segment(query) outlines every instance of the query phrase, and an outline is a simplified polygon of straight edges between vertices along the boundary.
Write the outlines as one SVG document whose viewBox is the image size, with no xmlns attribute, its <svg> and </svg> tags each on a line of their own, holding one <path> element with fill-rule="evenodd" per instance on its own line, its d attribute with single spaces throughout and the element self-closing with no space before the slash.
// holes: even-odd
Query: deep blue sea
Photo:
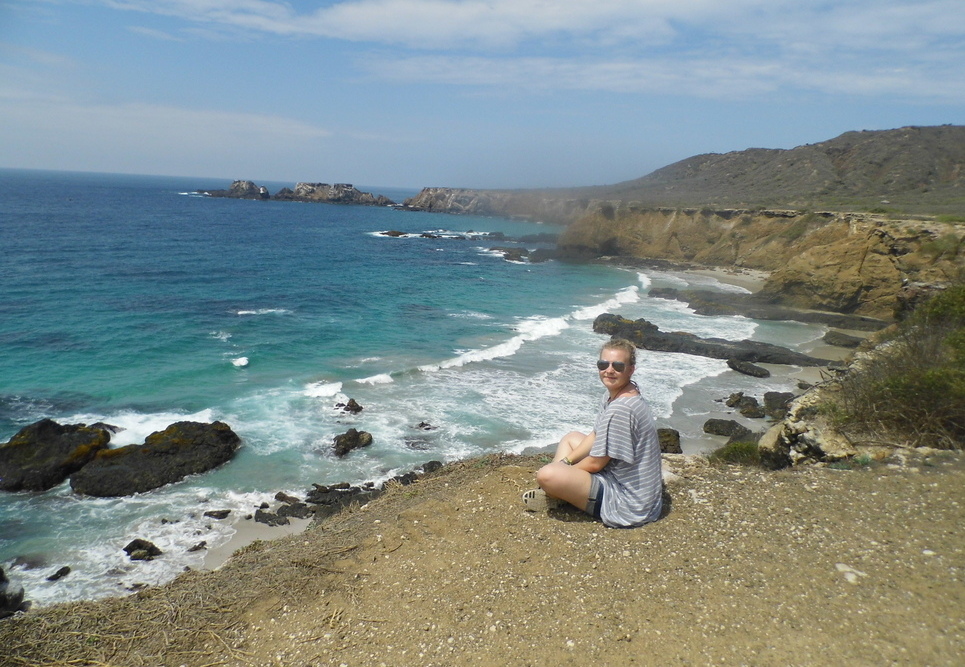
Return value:
<svg viewBox="0 0 965 667">
<path fill-rule="evenodd" d="M 134 583 L 158 584 L 202 563 L 203 555 L 185 550 L 203 539 L 211 547 L 226 542 L 233 523 L 202 519 L 203 510 L 230 508 L 238 520 L 280 490 L 301 497 L 312 483 L 380 481 L 434 459 L 443 461 L 549 444 L 572 429 L 589 429 L 601 390 L 593 364 L 602 337 L 592 332 L 593 317 L 607 311 L 649 319 L 664 329 L 735 339 L 748 337 L 805 349 L 823 335 L 822 327 L 695 315 L 682 304 L 646 296 L 651 285 L 739 290 L 707 277 L 551 261 L 534 264 L 507 261 L 489 247 L 507 243 L 420 236 L 502 232 L 511 236 L 559 231 L 550 225 L 501 219 L 408 212 L 385 208 L 220 199 L 191 194 L 198 189 L 227 188 L 228 180 L 0 170 L 0 443 L 44 416 L 65 423 L 104 421 L 124 429 L 112 438 L 115 445 L 132 444 L 178 420 L 226 421 L 245 443 L 233 461 L 216 470 L 134 498 L 97 499 L 74 496 L 66 484 L 46 493 L 0 493 L 0 564 L 35 604 L 121 595 Z M 783 387 L 736 375 L 718 360 L 683 355 L 642 353 L 636 376 L 662 425 L 680 428 L 686 442 L 699 437 L 700 415 L 735 388 L 755 393 Z M 337 460 L 330 451 L 334 436 L 352 427 L 373 433 L 374 445 Z M 122 549 L 134 536 L 152 540 L 166 553 L 154 562 L 131 563 Z M 358 185 L 398 201 L 416 192 Z M 353 417 L 334 407 L 350 397 L 365 408 Z M 18 555 L 38 559 L 46 565 L 31 569 L 10 566 Z M 58 582 L 45 578 L 65 564 L 73 571 Z M 396 239 L 379 233 L 389 229 L 407 233 Z M 263 183 L 273 192 L 290 183 Z"/>
</svg>

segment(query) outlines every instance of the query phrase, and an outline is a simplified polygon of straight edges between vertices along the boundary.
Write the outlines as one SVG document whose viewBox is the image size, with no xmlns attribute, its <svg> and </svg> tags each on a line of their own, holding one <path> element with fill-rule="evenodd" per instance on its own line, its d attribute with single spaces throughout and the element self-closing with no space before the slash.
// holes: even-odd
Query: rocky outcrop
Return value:
<svg viewBox="0 0 965 667">
<path fill-rule="evenodd" d="M 24 600 L 24 589 L 20 587 L 14 590 L 9 590 L 10 582 L 2 568 L 0 568 L 0 619 L 6 618 L 18 612 L 23 612 L 29 609 L 30 603 Z"/>
<path fill-rule="evenodd" d="M 668 428 L 657 428 L 661 454 L 683 454 L 681 444 L 680 433 L 676 429 Z"/>
<path fill-rule="evenodd" d="M 60 484 L 92 460 L 98 452 L 107 448 L 110 440 L 110 433 L 102 428 L 89 427 L 84 424 L 62 425 L 49 419 L 44 419 L 22 429 L 4 445 L 0 446 L 0 491 L 44 491 Z"/>
<path fill-rule="evenodd" d="M 261 200 L 271 199 L 267 187 L 257 185 L 251 181 L 245 180 L 235 180 L 227 190 L 218 190 L 196 191 L 200 194 L 212 197 L 244 199 Z"/>
<path fill-rule="evenodd" d="M 352 184 L 338 183 L 332 185 L 325 183 L 297 183 L 294 190 L 286 187 L 281 189 L 272 197 L 267 188 L 246 180 L 235 180 L 228 190 L 198 190 L 197 193 L 212 197 L 259 200 L 267 200 L 313 202 L 375 206 L 391 206 L 396 204 L 392 200 L 382 195 L 376 195 L 358 190 Z"/>
<path fill-rule="evenodd" d="M 207 424 L 195 422 L 179 422 L 147 437 L 144 444 L 99 451 L 92 461 L 70 477 L 71 488 L 77 493 L 100 497 L 113 497 L 145 492 L 180 480 L 189 475 L 207 471 L 230 460 L 240 445 L 240 438 L 223 421 Z"/>
<path fill-rule="evenodd" d="M 648 208 L 632 203 L 622 203 L 609 215 L 589 214 L 567 228 L 560 238 L 558 247 L 564 255 L 576 258 L 618 257 L 650 258 L 714 266 L 732 266 L 769 271 L 770 276 L 755 297 L 756 303 L 851 314 L 891 320 L 900 304 L 898 296 L 904 283 L 941 284 L 953 279 L 965 262 L 965 227 L 922 220 L 894 220 L 870 214 L 768 210 L 693 208 Z"/>
<path fill-rule="evenodd" d="M 353 428 L 349 428 L 345 433 L 335 436 L 333 446 L 335 456 L 342 457 L 355 449 L 369 446 L 373 443 L 373 438 L 371 434 L 365 431 L 359 431 Z"/>
<path fill-rule="evenodd" d="M 273 199 L 283 201 L 320 202 L 327 203 L 379 206 L 388 206 L 395 205 L 393 201 L 382 195 L 376 195 L 358 190 L 352 184 L 338 183 L 332 185 L 325 183 L 309 183 L 301 182 L 296 184 L 294 191 L 285 187 L 276 194 Z"/>
<path fill-rule="evenodd" d="M 770 372 L 766 369 L 747 362 L 732 358 L 728 358 L 727 363 L 728 367 L 735 371 L 748 376 L 760 378 L 765 378 L 770 377 Z"/>
<path fill-rule="evenodd" d="M 795 352 L 776 345 L 751 340 L 731 341 L 715 338 L 704 339 L 692 334 L 676 332 L 669 333 L 661 332 L 657 326 L 643 319 L 633 321 L 608 312 L 597 317 L 593 325 L 594 332 L 627 339 L 640 348 L 653 351 L 674 352 L 727 360 L 732 359 L 755 363 L 765 363 L 814 367 L 828 365 L 830 361 Z"/>
<path fill-rule="evenodd" d="M 137 560 L 152 560 L 163 553 L 155 544 L 147 540 L 140 538 L 136 538 L 127 545 L 123 549 L 132 561 Z"/>
<path fill-rule="evenodd" d="M 773 470 L 805 463 L 832 462 L 852 457 L 858 452 L 848 439 L 831 425 L 820 413 L 818 407 L 822 400 L 820 391 L 811 390 L 791 402 L 784 420 L 777 423 L 764 434 L 758 444 L 762 463 Z"/>
</svg>

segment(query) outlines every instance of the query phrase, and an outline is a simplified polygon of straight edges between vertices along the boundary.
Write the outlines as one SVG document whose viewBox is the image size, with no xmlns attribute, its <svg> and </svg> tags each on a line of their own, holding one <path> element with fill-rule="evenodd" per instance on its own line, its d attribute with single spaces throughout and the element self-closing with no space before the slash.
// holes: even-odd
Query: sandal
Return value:
<svg viewBox="0 0 965 667">
<path fill-rule="evenodd" d="M 522 499 L 526 510 L 535 512 L 542 511 L 559 508 L 562 503 L 559 499 L 549 496 L 541 489 L 532 489 L 522 493 Z"/>
</svg>

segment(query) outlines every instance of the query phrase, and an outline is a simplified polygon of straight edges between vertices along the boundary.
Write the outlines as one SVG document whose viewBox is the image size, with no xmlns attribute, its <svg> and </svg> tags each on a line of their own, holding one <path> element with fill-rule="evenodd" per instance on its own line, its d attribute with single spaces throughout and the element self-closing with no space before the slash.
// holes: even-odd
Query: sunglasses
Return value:
<svg viewBox="0 0 965 667">
<path fill-rule="evenodd" d="M 604 371 L 608 369 L 611 365 L 616 372 L 621 373 L 625 371 L 627 364 L 624 362 L 617 361 L 611 362 L 602 359 L 597 361 L 597 367 L 600 371 Z"/>
</svg>

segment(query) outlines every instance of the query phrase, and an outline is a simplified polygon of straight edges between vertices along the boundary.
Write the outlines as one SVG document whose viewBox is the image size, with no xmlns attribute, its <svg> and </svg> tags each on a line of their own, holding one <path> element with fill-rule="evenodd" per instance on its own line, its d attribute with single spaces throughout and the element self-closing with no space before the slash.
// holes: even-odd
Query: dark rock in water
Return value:
<svg viewBox="0 0 965 667">
<path fill-rule="evenodd" d="M 660 445 L 660 449 L 661 453 L 678 454 L 682 454 L 679 430 L 668 428 L 657 428 Z"/>
<path fill-rule="evenodd" d="M 521 262 L 528 258 L 529 252 L 526 248 L 508 247 L 492 247 L 488 249 L 493 252 L 498 252 L 502 254 L 504 259 L 508 261 Z"/>
<path fill-rule="evenodd" d="M 163 553 L 158 547 L 148 540 L 136 538 L 123 548 L 131 560 L 152 560 Z"/>
<path fill-rule="evenodd" d="M 765 416 L 765 411 L 756 398 L 744 395 L 742 391 L 737 393 L 731 394 L 725 403 L 728 407 L 737 408 L 743 416 L 751 418 L 761 418 Z"/>
<path fill-rule="evenodd" d="M 89 427 L 83 424 L 62 425 L 49 419 L 44 419 L 22 429 L 0 448 L 0 491 L 43 491 L 58 485 L 93 459 L 98 452 L 107 448 L 110 440 L 110 433 L 102 428 Z"/>
<path fill-rule="evenodd" d="M 48 561 L 45 555 L 38 554 L 28 554 L 15 557 L 12 563 L 12 566 L 22 568 L 28 570 L 43 568 L 48 566 Z"/>
<path fill-rule="evenodd" d="M 254 520 L 257 522 L 262 523 L 272 527 L 284 525 L 288 525 L 290 522 L 287 517 L 260 509 L 255 511 Z"/>
<path fill-rule="evenodd" d="M 306 503 L 299 502 L 295 503 L 289 504 L 284 504 L 279 507 L 276 514 L 280 517 L 285 517 L 301 519 L 309 518 L 314 514 L 314 510 L 309 507 Z"/>
<path fill-rule="evenodd" d="M 657 326 L 643 319 L 632 321 L 617 315 L 607 313 L 597 317 L 593 325 L 594 332 L 627 339 L 639 348 L 655 351 L 675 352 L 720 359 L 734 359 L 739 361 L 804 366 L 827 366 L 831 361 L 795 352 L 786 348 L 757 341 L 744 340 L 735 342 L 717 338 L 701 338 L 693 334 L 677 332 L 667 333 L 659 331 Z"/>
<path fill-rule="evenodd" d="M 412 428 L 428 431 L 437 429 L 438 427 L 432 425 L 428 422 L 423 421 Z"/>
<path fill-rule="evenodd" d="M 1 567 L 0 570 L 0 619 L 6 618 L 18 612 L 27 611 L 31 603 L 24 600 L 24 589 L 21 587 L 13 591 L 9 591 L 9 581 Z"/>
<path fill-rule="evenodd" d="M 363 410 L 363 407 L 359 404 L 358 404 L 354 398 L 350 398 L 346 404 L 340 403 L 336 404 L 335 408 L 341 408 L 343 411 L 354 414 L 357 414 Z"/>
<path fill-rule="evenodd" d="M 548 249 L 540 248 L 529 252 L 528 259 L 530 263 L 539 263 L 551 260 L 558 259 L 561 255 L 560 251 L 553 249 Z"/>
<path fill-rule="evenodd" d="M 216 422 L 209 424 L 194 422 L 177 422 L 166 429 L 149 435 L 143 445 L 131 445 L 116 449 L 99 451 L 92 461 L 70 477 L 70 485 L 76 493 L 101 497 L 113 497 L 145 492 L 180 480 L 189 475 L 208 471 L 230 460 L 242 441 L 226 423 Z"/>
<path fill-rule="evenodd" d="M 223 509 L 221 510 L 211 510 L 203 512 L 203 517 L 212 518 L 218 520 L 222 520 L 226 518 L 230 515 L 231 511 L 230 509 Z"/>
<path fill-rule="evenodd" d="M 207 549 L 206 541 L 202 541 L 187 549 L 187 553 L 192 553 L 203 550 Z"/>
<path fill-rule="evenodd" d="M 431 473 L 436 471 L 442 468 L 443 466 L 442 462 L 434 460 L 423 464 L 422 468 L 425 473 Z"/>
<path fill-rule="evenodd" d="M 732 438 L 736 436 L 741 437 L 749 436 L 753 432 L 735 420 L 726 420 L 714 418 L 706 421 L 703 426 L 703 432 L 714 435 L 725 436 Z"/>
<path fill-rule="evenodd" d="M 99 428 L 103 430 L 107 431 L 112 434 L 116 434 L 125 430 L 127 430 L 122 427 L 113 425 L 102 422 L 97 422 L 90 425 L 90 428 Z"/>
<path fill-rule="evenodd" d="M 358 430 L 351 428 L 346 433 L 336 436 L 334 440 L 334 452 L 336 456 L 343 457 L 351 451 L 355 449 L 371 445 L 373 441 L 372 435 L 367 432 Z"/>
<path fill-rule="evenodd" d="M 838 347 L 851 348 L 857 348 L 863 342 L 863 338 L 842 333 L 837 331 L 831 330 L 826 333 L 823 337 L 823 341 L 829 345 Z"/>
<path fill-rule="evenodd" d="M 274 499 L 287 504 L 293 504 L 301 502 L 299 499 L 283 492 L 279 491 L 274 497 Z"/>
<path fill-rule="evenodd" d="M 787 412 L 790 402 L 794 399 L 795 395 L 790 392 L 766 392 L 764 395 L 764 409 L 767 416 L 776 419 L 783 419 Z"/>
<path fill-rule="evenodd" d="M 71 568 L 68 566 L 63 566 L 54 573 L 47 577 L 46 580 L 51 582 L 56 581 L 64 577 L 71 572 Z"/>
<path fill-rule="evenodd" d="M 234 180 L 228 190 L 211 190 L 205 191 L 199 190 L 198 193 L 213 197 L 218 197 L 242 199 L 265 200 L 270 199 L 270 194 L 266 187 L 257 185 L 251 181 L 245 180 Z"/>
<path fill-rule="evenodd" d="M 380 232 L 381 235 L 387 236 L 395 238 L 403 237 L 407 235 L 407 233 L 395 230 L 390 230 L 388 231 Z"/>
<path fill-rule="evenodd" d="M 740 373 L 750 376 L 760 378 L 766 378 L 770 376 L 770 372 L 766 369 L 755 365 L 749 362 L 741 361 L 730 357 L 727 361 L 728 367 Z"/>
</svg>

